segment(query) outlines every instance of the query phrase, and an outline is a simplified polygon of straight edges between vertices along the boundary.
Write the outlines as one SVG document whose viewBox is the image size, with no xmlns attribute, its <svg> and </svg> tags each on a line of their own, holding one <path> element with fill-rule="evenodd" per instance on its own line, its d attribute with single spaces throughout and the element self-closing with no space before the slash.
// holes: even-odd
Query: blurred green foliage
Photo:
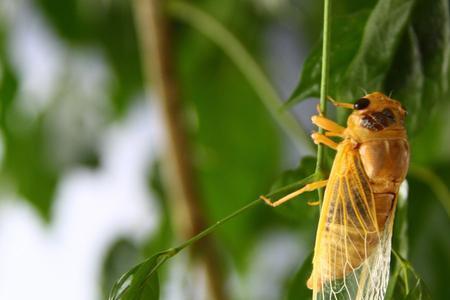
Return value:
<svg viewBox="0 0 450 300">
<path fill-rule="evenodd" d="M 447 0 L 374 0 L 368 1 L 347 0 L 333 2 L 330 95 L 340 100 L 351 101 L 362 95 L 361 88 L 389 92 L 404 103 L 409 112 L 408 125 L 411 135 L 412 161 L 436 173 L 448 189 L 450 185 L 450 134 L 448 85 L 449 33 L 449 5 Z M 299 167 L 280 175 L 286 149 L 276 125 L 244 77 L 219 48 L 186 24 L 174 21 L 171 25 L 175 66 L 186 116 L 194 163 L 206 219 L 212 223 L 267 191 L 296 181 L 312 173 L 314 162 L 311 158 L 302 159 Z M 74 48 L 86 46 L 98 49 L 105 57 L 114 79 L 108 94 L 113 113 L 109 122 L 115 121 L 126 113 L 136 95 L 143 93 L 141 64 L 130 1 L 36 0 L 30 1 L 50 25 L 64 44 Z M 49 221 L 55 191 L 61 174 L 68 168 L 87 163 L 95 153 L 95 145 L 70 166 L 51 163 L 51 153 L 59 149 L 49 149 L 48 128 L 43 125 L 50 115 L 46 110 L 33 120 L 17 110 L 18 92 L 22 83 L 8 53 L 10 28 L 0 24 L 0 64 L 1 70 L 0 93 L 0 121 L 4 150 L 0 179 L 9 183 Z M 321 44 L 318 35 L 321 30 L 321 1 L 280 1 L 277 9 L 265 7 L 263 1 L 218 0 L 199 0 L 191 2 L 218 20 L 241 41 L 258 62 L 264 65 L 265 41 L 268 27 L 284 22 L 299 36 L 300 42 L 314 44 L 302 68 L 301 79 L 291 98 L 292 104 L 319 94 Z M 423 179 L 413 175 L 408 178 L 410 191 L 407 206 L 397 221 L 397 238 L 405 238 L 402 244 L 394 239 L 394 244 L 401 255 L 406 257 L 429 288 L 433 299 L 450 299 L 447 279 L 450 275 L 450 221 L 435 193 Z M 247 272 L 257 240 L 273 227 L 295 230 L 311 250 L 318 210 L 307 206 L 305 200 L 313 201 L 316 193 L 310 193 L 276 210 L 258 207 L 221 228 L 214 237 L 225 257 L 230 258 L 229 269 L 236 267 L 241 274 Z M 170 214 L 159 178 L 159 166 L 154 166 L 148 170 L 151 178 L 149 187 L 159 195 L 164 214 L 160 232 L 139 249 L 125 238 L 114 244 L 104 264 L 104 289 L 108 290 L 115 276 L 137 262 L 141 254 L 148 256 L 171 245 L 172 233 Z M 299 272 L 288 281 L 285 290 L 287 299 L 297 299 L 306 293 L 304 282 L 309 272 L 310 258 L 298 263 Z M 141 267 L 129 272 L 143 271 L 135 277 L 146 277 L 145 272 L 155 266 L 157 259 L 147 259 Z M 153 285 L 146 291 L 155 296 L 159 291 L 158 285 Z M 413 292 L 422 291 L 421 284 Z M 410 299 L 421 299 L 415 296 L 406 296 Z"/>
<path fill-rule="evenodd" d="M 57 0 L 35 0 L 60 36 L 73 45 L 87 45 L 99 47 L 105 54 L 116 78 L 111 97 L 116 113 L 120 114 L 126 111 L 129 102 L 136 93 L 138 89 L 142 89 L 142 76 L 140 58 L 134 25 L 131 1 L 103 1 L 89 2 L 77 0 L 70 0 L 62 2 Z"/>
</svg>

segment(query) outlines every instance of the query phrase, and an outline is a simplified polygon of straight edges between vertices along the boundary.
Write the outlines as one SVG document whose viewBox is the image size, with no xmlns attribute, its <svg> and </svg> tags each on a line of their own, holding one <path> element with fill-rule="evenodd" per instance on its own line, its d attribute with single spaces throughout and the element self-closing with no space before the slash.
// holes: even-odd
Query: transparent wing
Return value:
<svg viewBox="0 0 450 300">
<path fill-rule="evenodd" d="M 310 284 L 313 289 L 313 299 L 347 299 L 382 300 L 386 291 L 389 274 L 393 213 L 381 222 L 378 216 L 375 200 L 368 180 L 358 155 L 351 153 L 338 153 L 326 191 L 320 218 L 316 241 L 313 272 Z"/>
</svg>

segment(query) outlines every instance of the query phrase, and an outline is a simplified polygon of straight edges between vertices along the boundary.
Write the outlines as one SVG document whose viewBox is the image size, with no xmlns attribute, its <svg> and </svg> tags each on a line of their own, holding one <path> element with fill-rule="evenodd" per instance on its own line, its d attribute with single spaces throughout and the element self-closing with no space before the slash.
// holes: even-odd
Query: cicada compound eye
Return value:
<svg viewBox="0 0 450 300">
<path fill-rule="evenodd" d="M 366 108 L 370 105 L 370 100 L 366 98 L 359 98 L 354 104 L 354 109 L 357 110 L 362 110 Z"/>
</svg>

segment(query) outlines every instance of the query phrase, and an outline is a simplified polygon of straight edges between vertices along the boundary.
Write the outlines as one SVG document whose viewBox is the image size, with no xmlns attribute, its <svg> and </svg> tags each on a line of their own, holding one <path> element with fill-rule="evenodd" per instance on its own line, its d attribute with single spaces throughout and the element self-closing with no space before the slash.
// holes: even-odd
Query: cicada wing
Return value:
<svg viewBox="0 0 450 300">
<path fill-rule="evenodd" d="M 358 155 L 346 155 L 337 156 L 338 169 L 329 179 L 322 209 L 316 241 L 313 272 L 310 285 L 313 289 L 313 299 L 382 300 L 386 291 L 388 281 L 391 245 L 393 214 L 380 226 L 377 221 L 377 214 L 374 196 Z"/>
</svg>

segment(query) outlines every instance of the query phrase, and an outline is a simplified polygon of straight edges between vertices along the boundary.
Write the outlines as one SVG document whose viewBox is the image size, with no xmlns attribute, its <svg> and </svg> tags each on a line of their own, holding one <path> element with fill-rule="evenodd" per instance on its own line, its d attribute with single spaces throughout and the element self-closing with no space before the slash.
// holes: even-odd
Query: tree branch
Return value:
<svg viewBox="0 0 450 300">
<path fill-rule="evenodd" d="M 156 102 L 161 107 L 167 139 L 164 161 L 165 181 L 166 188 L 169 193 L 171 210 L 173 214 L 173 219 L 177 222 L 175 228 L 180 238 L 184 239 L 202 231 L 206 227 L 206 223 L 199 199 L 199 193 L 196 186 L 193 166 L 190 157 L 189 145 L 187 141 L 178 88 L 173 64 L 169 25 L 162 6 L 164 1 L 158 0 L 134 0 L 134 7 L 135 20 L 139 38 L 144 71 L 149 86 L 151 77 L 152 88 L 157 92 Z M 218 265 L 218 255 L 210 240 L 206 239 L 196 248 L 196 252 L 203 251 L 203 257 L 207 272 L 210 285 L 211 299 L 225 299 L 222 287 L 222 274 Z"/>
</svg>

